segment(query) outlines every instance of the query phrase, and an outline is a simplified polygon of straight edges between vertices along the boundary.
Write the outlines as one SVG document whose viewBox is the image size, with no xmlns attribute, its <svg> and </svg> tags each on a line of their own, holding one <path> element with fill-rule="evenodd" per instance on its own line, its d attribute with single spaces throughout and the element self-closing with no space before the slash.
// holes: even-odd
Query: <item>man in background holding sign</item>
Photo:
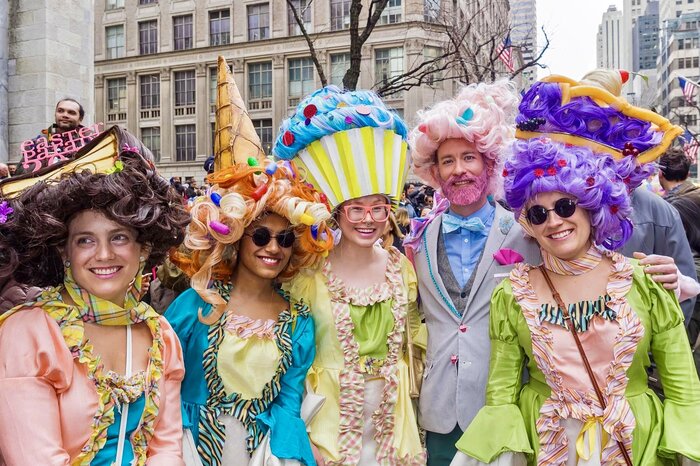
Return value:
<svg viewBox="0 0 700 466">
<path fill-rule="evenodd" d="M 33 172 L 58 161 L 65 160 L 100 133 L 100 123 L 88 127 L 81 125 L 85 112 L 81 104 L 72 98 L 64 98 L 57 103 L 55 110 L 55 122 L 49 127 L 41 131 L 39 135 L 33 139 L 24 141 L 21 145 L 22 157 L 22 162 L 18 167 L 17 174 L 29 171 Z"/>
</svg>

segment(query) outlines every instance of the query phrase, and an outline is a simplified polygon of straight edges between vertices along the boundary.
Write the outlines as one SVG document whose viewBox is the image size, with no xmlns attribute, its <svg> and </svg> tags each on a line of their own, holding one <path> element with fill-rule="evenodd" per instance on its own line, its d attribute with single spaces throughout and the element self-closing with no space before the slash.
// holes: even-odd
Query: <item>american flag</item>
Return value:
<svg viewBox="0 0 700 466">
<path fill-rule="evenodd" d="M 499 46 L 496 50 L 497 56 L 504 63 L 506 67 L 510 72 L 514 72 L 514 65 L 512 51 L 512 45 L 511 40 L 509 34 Z"/>
<path fill-rule="evenodd" d="M 695 83 L 683 77 L 678 77 L 680 86 L 683 94 L 687 102 L 691 104 L 691 105 L 695 105 L 695 93 L 696 95 L 698 85 Z"/>
<path fill-rule="evenodd" d="M 700 144 L 693 136 L 689 136 L 691 137 L 685 139 L 689 141 L 683 144 L 683 150 L 685 154 L 688 158 L 692 164 L 696 163 L 698 150 L 700 148 Z"/>
</svg>

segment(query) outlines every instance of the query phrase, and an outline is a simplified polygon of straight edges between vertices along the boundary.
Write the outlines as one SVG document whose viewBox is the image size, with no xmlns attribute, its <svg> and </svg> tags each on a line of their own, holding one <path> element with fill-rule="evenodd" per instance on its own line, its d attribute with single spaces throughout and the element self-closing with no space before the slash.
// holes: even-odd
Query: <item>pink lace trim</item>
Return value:
<svg viewBox="0 0 700 466">
<path fill-rule="evenodd" d="M 403 337 L 408 300 L 406 287 L 403 281 L 401 271 L 401 255 L 395 248 L 391 248 L 386 273 L 386 282 L 363 289 L 349 288 L 332 272 L 329 261 L 324 262 L 323 272 L 327 278 L 327 283 L 336 325 L 336 331 L 344 354 L 344 367 L 339 374 L 340 392 L 340 420 L 338 445 L 342 460 L 327 464 L 334 466 L 354 465 L 358 463 L 362 446 L 364 394 L 364 376 L 360 364 L 359 347 L 353 335 L 354 326 L 350 314 L 349 304 L 363 306 L 392 299 L 392 312 L 395 324 L 392 333 L 387 337 L 388 353 L 378 373 L 385 381 L 382 396 L 382 401 L 378 410 L 372 414 L 372 421 L 376 430 L 376 439 L 378 443 L 377 460 L 381 465 L 396 466 L 420 466 L 426 463 L 426 453 L 422 452 L 412 458 L 399 456 L 393 444 L 395 421 L 395 406 L 398 399 L 399 378 L 397 365 L 403 344 Z"/>
<path fill-rule="evenodd" d="M 275 326 L 277 322 L 271 319 L 253 319 L 247 316 L 229 313 L 226 325 L 226 330 L 242 338 L 246 339 L 255 336 L 261 339 L 269 339 L 271 340 L 275 338 Z"/>
<path fill-rule="evenodd" d="M 644 334 L 644 328 L 639 318 L 627 301 L 626 295 L 632 287 L 633 266 L 619 253 L 604 252 L 613 261 L 607 292 L 611 299 L 608 306 L 616 312 L 619 329 L 613 349 L 613 358 L 607 372 L 605 387 L 601 387 L 607 404 L 604 412 L 601 407 L 592 388 L 585 393 L 565 386 L 553 360 L 553 338 L 550 330 L 540 322 L 539 313 L 540 303 L 529 280 L 530 265 L 520 263 L 511 271 L 510 279 L 514 295 L 521 308 L 531 334 L 533 354 L 537 366 L 543 373 L 552 393 L 542 406 L 536 424 L 540 445 L 537 464 L 558 465 L 566 463 L 568 455 L 568 439 L 560 422 L 562 418 L 574 418 L 584 422 L 592 416 L 603 416 L 603 429 L 610 434 L 610 439 L 604 447 L 602 454 L 602 465 L 624 464 L 624 460 L 616 442 L 621 440 L 631 458 L 632 452 L 632 435 L 636 422 L 628 402 L 624 395 L 628 382 L 626 373 L 631 363 L 638 344 Z"/>
</svg>

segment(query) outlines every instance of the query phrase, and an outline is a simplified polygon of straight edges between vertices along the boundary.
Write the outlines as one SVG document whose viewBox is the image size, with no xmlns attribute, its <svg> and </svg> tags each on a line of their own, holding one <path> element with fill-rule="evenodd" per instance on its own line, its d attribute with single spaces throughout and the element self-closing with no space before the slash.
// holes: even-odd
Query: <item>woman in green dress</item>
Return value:
<svg viewBox="0 0 700 466">
<path fill-rule="evenodd" d="M 560 76 L 534 85 L 521 102 L 516 143 L 503 171 L 506 199 L 526 231 L 538 241 L 544 262 L 538 268 L 520 262 L 492 296 L 490 332 L 492 343 L 491 364 L 485 405 L 460 439 L 453 466 L 480 463 L 559 465 L 646 465 L 680 462 L 691 464 L 700 461 L 700 386 L 685 333 L 682 313 L 675 295 L 650 279 L 637 262 L 614 252 L 632 235 L 630 192 L 650 174 L 650 165 L 668 146 L 679 130 L 657 114 L 633 107 L 599 87 L 585 86 Z M 665 393 L 664 402 L 646 385 L 650 351 L 658 365 Z M 525 364 L 529 373 L 528 383 L 521 383 Z"/>
</svg>

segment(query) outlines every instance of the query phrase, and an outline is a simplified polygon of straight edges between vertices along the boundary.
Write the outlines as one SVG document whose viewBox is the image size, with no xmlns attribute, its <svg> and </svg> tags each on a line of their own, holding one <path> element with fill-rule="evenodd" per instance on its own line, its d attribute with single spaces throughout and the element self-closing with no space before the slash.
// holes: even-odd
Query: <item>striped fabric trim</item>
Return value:
<svg viewBox="0 0 700 466">
<path fill-rule="evenodd" d="M 395 431 L 395 407 L 398 397 L 399 376 L 397 363 L 402 354 L 404 329 L 408 307 L 407 291 L 401 272 L 401 254 L 396 248 L 389 248 L 390 254 L 387 266 L 385 282 L 362 290 L 347 287 L 331 270 L 329 260 L 324 263 L 323 272 L 327 279 L 327 284 L 336 325 L 336 331 L 344 355 L 344 366 L 339 375 L 340 391 L 339 401 L 340 419 L 338 444 L 341 460 L 334 462 L 326 462 L 330 466 L 354 466 L 358 464 L 361 455 L 364 416 L 364 372 L 367 368 L 363 367 L 359 352 L 359 346 L 353 335 L 354 325 L 350 316 L 349 304 L 368 305 L 391 299 L 395 325 L 387 340 L 388 353 L 377 373 L 385 380 L 380 407 L 371 417 L 376 430 L 375 438 L 378 443 L 376 460 L 379 464 L 389 466 L 420 466 L 426 464 L 426 455 L 424 451 L 414 457 L 400 457 L 394 445 Z"/>
<path fill-rule="evenodd" d="M 256 423 L 256 416 L 267 410 L 280 391 L 281 386 L 280 379 L 292 363 L 292 348 L 291 327 L 298 316 L 307 316 L 309 312 L 308 306 L 302 303 L 293 303 L 289 310 L 282 311 L 275 326 L 275 339 L 281 355 L 277 371 L 271 380 L 264 387 L 260 398 L 244 399 L 237 393 L 227 395 L 217 369 L 217 361 L 218 351 L 224 336 L 227 320 L 226 314 L 215 324 L 210 327 L 208 335 L 208 346 L 203 355 L 203 364 L 206 383 L 209 392 L 207 403 L 200 408 L 199 435 L 198 451 L 205 466 L 221 466 L 222 453 L 226 435 L 224 427 L 218 419 L 224 413 L 239 420 L 248 431 L 246 450 L 252 453 L 262 440 L 264 433 Z M 215 286 L 226 301 L 230 299 L 231 285 L 215 282 Z M 281 292 L 289 302 L 289 297 Z"/>
<path fill-rule="evenodd" d="M 596 301 L 584 301 L 569 304 L 568 309 L 570 320 L 574 322 L 574 327 L 577 332 L 584 332 L 588 329 L 590 321 L 596 315 L 600 316 L 607 320 L 614 321 L 617 316 L 615 312 L 606 305 L 612 299 L 607 295 L 599 297 Z M 539 316 L 540 321 L 546 321 L 553 324 L 562 326 L 568 330 L 569 328 L 567 320 L 565 320 L 563 311 L 557 304 L 545 303 L 541 305 Z"/>
<path fill-rule="evenodd" d="M 514 296 L 521 308 L 530 332 L 534 359 L 552 391 L 551 395 L 542 405 L 536 425 L 540 446 L 537 459 L 538 465 L 564 465 L 568 460 L 568 439 L 560 420 L 567 418 L 574 418 L 584 423 L 592 417 L 602 417 L 604 430 L 610 435 L 609 440 L 603 447 L 601 465 L 624 464 L 624 459 L 616 442 L 622 442 L 632 458 L 632 435 L 636 422 L 628 402 L 624 395 L 628 382 L 626 373 L 630 366 L 638 344 L 644 334 L 644 328 L 639 318 L 627 301 L 626 295 L 632 287 L 632 265 L 619 253 L 604 252 L 612 260 L 611 273 L 606 292 L 609 297 L 608 306 L 616 315 L 619 329 L 613 348 L 613 358 L 610 363 L 602 390 L 608 407 L 603 411 L 592 388 L 585 393 L 570 387 L 565 386 L 555 364 L 553 353 L 553 337 L 550 329 L 542 323 L 540 317 L 541 305 L 529 280 L 530 266 L 522 263 L 517 264 L 511 273 L 510 278 Z"/>
</svg>

